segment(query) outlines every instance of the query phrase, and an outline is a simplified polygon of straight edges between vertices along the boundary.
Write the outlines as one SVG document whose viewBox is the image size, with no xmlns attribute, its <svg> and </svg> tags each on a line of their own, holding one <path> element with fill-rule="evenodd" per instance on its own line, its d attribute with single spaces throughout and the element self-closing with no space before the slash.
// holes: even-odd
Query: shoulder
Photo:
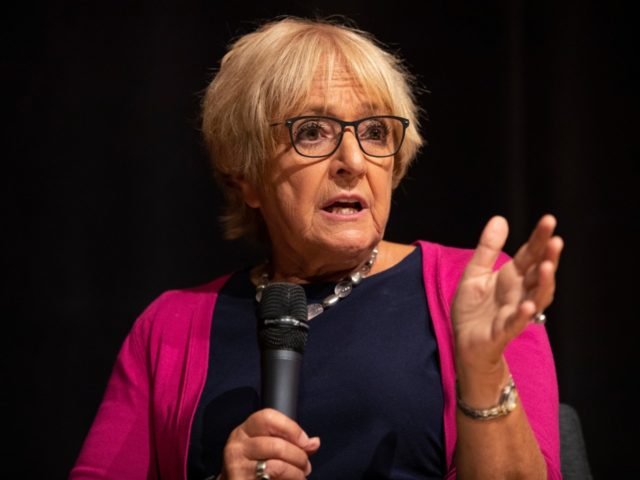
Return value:
<svg viewBox="0 0 640 480">
<path fill-rule="evenodd" d="M 176 289 L 165 291 L 150 303 L 143 313 L 143 316 L 151 317 L 160 315 L 169 315 L 178 314 L 185 310 L 191 310 L 199 308 L 202 304 L 212 301 L 217 295 L 228 279 L 232 274 L 226 274 L 204 284 L 190 288 Z"/>
<path fill-rule="evenodd" d="M 232 274 L 226 274 L 204 284 L 189 288 L 169 290 L 161 294 L 148 305 L 136 321 L 132 329 L 132 335 L 143 337 L 174 335 L 184 330 L 192 328 L 194 323 L 200 323 L 209 321 L 219 292 Z"/>
</svg>

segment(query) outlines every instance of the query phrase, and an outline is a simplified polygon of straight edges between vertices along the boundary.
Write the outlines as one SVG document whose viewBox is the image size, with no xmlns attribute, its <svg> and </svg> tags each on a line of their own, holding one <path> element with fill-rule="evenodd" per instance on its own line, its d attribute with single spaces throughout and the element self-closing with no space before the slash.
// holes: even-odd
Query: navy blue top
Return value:
<svg viewBox="0 0 640 480">
<path fill-rule="evenodd" d="M 443 396 L 436 341 L 428 311 L 423 281 L 421 250 L 417 248 L 395 267 L 365 279 L 348 297 L 311 320 L 309 337 L 303 359 L 298 406 L 298 422 L 310 436 L 320 436 L 321 448 L 309 459 L 314 467 L 310 479 L 414 479 L 443 478 L 446 470 L 443 428 Z M 257 342 L 255 288 L 249 280 L 249 270 L 235 273 L 220 292 L 213 316 L 209 366 L 204 390 L 193 421 L 188 460 L 188 479 L 200 480 L 220 472 L 223 448 L 231 431 L 260 407 L 260 352 Z M 332 292 L 335 283 L 304 286 L 309 303 L 321 300 Z"/>
</svg>

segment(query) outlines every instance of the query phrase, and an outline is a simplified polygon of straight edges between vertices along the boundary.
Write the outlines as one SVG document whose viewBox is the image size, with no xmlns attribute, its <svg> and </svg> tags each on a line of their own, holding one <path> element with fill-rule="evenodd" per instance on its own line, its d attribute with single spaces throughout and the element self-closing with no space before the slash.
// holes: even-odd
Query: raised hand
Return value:
<svg viewBox="0 0 640 480">
<path fill-rule="evenodd" d="M 511 260 L 495 271 L 494 266 L 505 243 L 508 233 L 508 224 L 503 217 L 496 216 L 489 221 L 482 232 L 477 248 L 463 274 L 452 305 L 452 318 L 455 341 L 457 366 L 480 373 L 492 373 L 501 368 L 503 351 L 508 342 L 521 333 L 535 314 L 543 311 L 552 301 L 555 288 L 555 276 L 563 244 L 562 238 L 553 235 L 557 220 L 551 215 L 545 215 L 539 221 L 528 240 Z"/>
</svg>

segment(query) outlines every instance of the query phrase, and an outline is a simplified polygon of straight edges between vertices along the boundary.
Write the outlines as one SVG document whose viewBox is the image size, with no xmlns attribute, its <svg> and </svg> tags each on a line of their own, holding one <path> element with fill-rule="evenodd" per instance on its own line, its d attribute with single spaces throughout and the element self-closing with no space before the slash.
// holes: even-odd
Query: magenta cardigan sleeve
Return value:
<svg viewBox="0 0 640 480">
<path fill-rule="evenodd" d="M 186 463 L 192 419 L 206 379 L 212 314 L 219 290 L 229 277 L 227 275 L 199 288 L 167 292 L 154 301 L 135 322 L 119 353 L 102 402 L 70 476 L 71 480 L 90 479 L 106 479 L 139 480 L 161 478 L 166 479 L 182 479 L 186 477 Z"/>
<path fill-rule="evenodd" d="M 155 309 L 154 303 L 138 319 L 122 345 L 116 361 L 102 402 L 70 476 L 72 480 L 117 478 L 124 479 L 145 479 L 155 477 L 155 453 L 152 440 L 150 405 L 150 383 L 146 342 L 149 320 Z"/>
</svg>

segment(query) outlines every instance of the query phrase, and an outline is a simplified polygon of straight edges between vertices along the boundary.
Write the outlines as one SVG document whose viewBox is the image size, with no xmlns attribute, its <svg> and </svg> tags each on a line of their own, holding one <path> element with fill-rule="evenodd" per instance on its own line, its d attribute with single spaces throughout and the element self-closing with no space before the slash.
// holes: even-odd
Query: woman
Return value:
<svg viewBox="0 0 640 480">
<path fill-rule="evenodd" d="M 500 253 L 509 230 L 503 217 L 490 219 L 474 252 L 423 242 L 405 246 L 383 239 L 393 193 L 421 144 L 411 78 L 397 58 L 386 52 L 367 34 L 344 26 L 285 17 L 237 40 L 223 59 L 219 71 L 207 91 L 203 106 L 203 131 L 228 202 L 225 224 L 228 238 L 248 236 L 262 240 L 270 252 L 270 262 L 220 278 L 197 289 L 168 292 L 152 303 L 137 321 L 120 351 L 105 397 L 72 474 L 72 478 L 178 478 L 265 479 L 332 478 L 500 478 L 560 478 L 556 378 L 542 313 L 552 300 L 562 240 L 553 234 L 555 218 L 545 215 L 512 260 Z M 310 334 L 304 358 L 297 421 L 270 409 L 259 409 L 259 354 L 256 338 L 256 293 L 275 280 L 303 285 L 310 302 Z M 331 296 L 337 283 L 341 285 L 342 296 Z"/>
</svg>

